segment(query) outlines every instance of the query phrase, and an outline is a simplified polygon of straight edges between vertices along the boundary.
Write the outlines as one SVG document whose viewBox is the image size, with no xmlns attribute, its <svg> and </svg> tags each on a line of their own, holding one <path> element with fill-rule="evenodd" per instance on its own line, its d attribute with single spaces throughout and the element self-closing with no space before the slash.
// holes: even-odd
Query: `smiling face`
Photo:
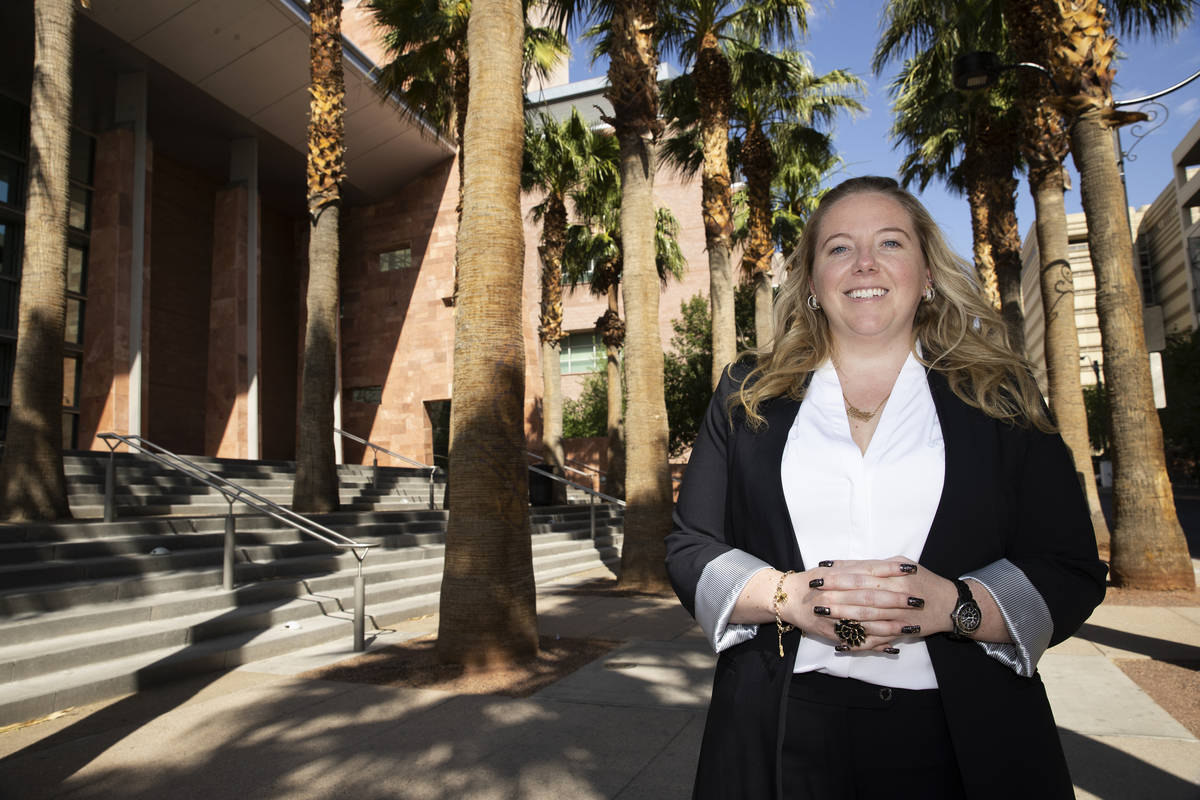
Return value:
<svg viewBox="0 0 1200 800">
<path fill-rule="evenodd" d="M 910 344 L 912 340 L 915 314 L 923 291 L 930 278 L 915 227 L 906 209 L 891 197 L 875 192 L 858 192 L 838 200 L 821 219 L 816 235 L 811 288 L 826 315 L 835 344 L 843 347 L 856 343 Z"/>
</svg>

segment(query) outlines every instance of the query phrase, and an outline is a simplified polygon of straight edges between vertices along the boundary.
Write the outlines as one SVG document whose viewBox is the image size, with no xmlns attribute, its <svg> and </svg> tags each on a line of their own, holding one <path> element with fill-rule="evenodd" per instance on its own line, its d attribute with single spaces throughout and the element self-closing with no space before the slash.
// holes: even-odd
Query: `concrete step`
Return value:
<svg viewBox="0 0 1200 800">
<path fill-rule="evenodd" d="M 23 618 L 0 624 L 0 725 L 23 721 L 67 707 L 112 697 L 183 676 L 224 669 L 352 635 L 353 570 L 345 569 L 328 575 L 248 585 L 229 592 L 209 587 L 139 599 L 94 604 L 57 612 L 29 613 Z M 440 545 L 414 545 L 386 553 L 397 561 L 365 567 L 367 632 L 437 610 L 443 550 Z M 533 536 L 534 580 L 542 582 L 618 561 L 620 535 L 608 535 L 594 541 L 582 533 L 557 532 Z"/>
</svg>

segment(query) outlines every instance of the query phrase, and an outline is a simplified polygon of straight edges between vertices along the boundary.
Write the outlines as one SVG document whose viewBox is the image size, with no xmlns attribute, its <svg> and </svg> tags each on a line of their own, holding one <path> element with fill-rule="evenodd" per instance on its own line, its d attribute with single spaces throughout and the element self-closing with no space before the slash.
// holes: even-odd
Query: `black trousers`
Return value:
<svg viewBox="0 0 1200 800">
<path fill-rule="evenodd" d="M 893 689 L 859 681 L 812 672 L 794 675 L 790 686 L 782 761 L 784 797 L 788 800 L 905 800 L 965 800 L 965 793 L 946 724 L 939 691 Z"/>
</svg>

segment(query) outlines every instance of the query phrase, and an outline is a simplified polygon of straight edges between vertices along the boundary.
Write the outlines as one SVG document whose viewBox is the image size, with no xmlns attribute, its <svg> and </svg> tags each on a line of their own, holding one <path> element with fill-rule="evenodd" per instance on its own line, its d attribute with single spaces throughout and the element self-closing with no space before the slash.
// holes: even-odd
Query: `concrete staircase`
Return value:
<svg viewBox="0 0 1200 800">
<path fill-rule="evenodd" d="M 225 500 L 206 489 L 121 455 L 118 476 L 120 516 L 117 522 L 77 521 L 50 524 L 0 525 L 0 726 L 37 718 L 58 710 L 136 691 L 141 687 L 197 673 L 220 670 L 332 640 L 352 641 L 354 557 L 307 538 L 264 514 L 237 515 L 236 587 L 230 592 L 220 588 Z M 370 468 L 341 467 L 342 497 L 349 510 L 312 519 L 359 541 L 377 543 L 365 560 L 367 637 L 391 624 L 438 610 L 447 512 L 428 508 L 428 477 L 417 471 L 387 470 L 379 490 L 372 489 Z M 535 577 L 539 582 L 617 562 L 621 540 L 621 509 L 597 505 L 594 539 L 588 505 L 532 507 L 531 524 Z M 206 466 L 276 501 L 290 501 L 291 464 L 207 460 Z M 102 514 L 103 458 L 73 453 L 68 464 L 72 509 L 80 517 Z"/>
</svg>

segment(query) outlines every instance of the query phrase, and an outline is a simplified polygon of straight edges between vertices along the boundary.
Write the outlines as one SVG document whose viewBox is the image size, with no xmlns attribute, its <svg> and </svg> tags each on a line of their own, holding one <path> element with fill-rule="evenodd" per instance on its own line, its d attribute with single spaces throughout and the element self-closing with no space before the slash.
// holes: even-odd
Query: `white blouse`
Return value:
<svg viewBox="0 0 1200 800">
<path fill-rule="evenodd" d="M 941 498 L 945 467 L 945 452 L 941 429 L 922 365 L 910 353 L 900 372 L 864 455 L 853 441 L 837 372 L 829 361 L 816 370 L 788 435 L 781 463 L 781 478 L 790 517 L 805 567 L 812 570 L 822 560 L 855 559 L 883 559 L 898 555 L 918 561 Z M 874 651 L 835 652 L 836 641 L 807 633 L 800 642 L 795 672 L 816 671 L 896 688 L 915 689 L 938 688 L 926 644 L 920 636 L 900 638 L 895 644 L 900 653 L 894 656 Z"/>
</svg>

